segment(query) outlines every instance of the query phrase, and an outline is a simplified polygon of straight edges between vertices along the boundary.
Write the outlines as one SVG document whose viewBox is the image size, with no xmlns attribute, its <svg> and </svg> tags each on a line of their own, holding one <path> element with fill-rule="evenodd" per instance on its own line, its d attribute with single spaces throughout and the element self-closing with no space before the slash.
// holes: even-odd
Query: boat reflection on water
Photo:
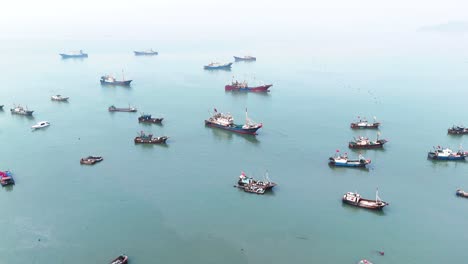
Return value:
<svg viewBox="0 0 468 264">
<path fill-rule="evenodd" d="M 205 126 L 205 128 L 211 130 L 215 138 L 219 139 L 220 140 L 233 140 L 233 137 L 239 137 L 243 138 L 249 142 L 256 144 L 259 144 L 260 142 L 257 138 L 257 137 L 253 135 L 234 133 L 230 132 L 230 131 L 218 129 L 212 129 L 208 126 Z"/>
<path fill-rule="evenodd" d="M 263 97 L 267 97 L 267 98 L 271 96 L 270 93 L 271 92 L 254 92 L 236 91 L 225 91 L 225 94 L 235 97 L 244 98 L 250 95 L 253 96 Z"/>
</svg>

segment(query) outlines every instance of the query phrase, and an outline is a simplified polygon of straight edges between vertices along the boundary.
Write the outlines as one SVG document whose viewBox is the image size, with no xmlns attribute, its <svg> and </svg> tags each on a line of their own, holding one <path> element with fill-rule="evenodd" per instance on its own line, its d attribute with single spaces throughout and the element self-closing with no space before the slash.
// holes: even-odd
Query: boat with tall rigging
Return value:
<svg viewBox="0 0 468 264">
<path fill-rule="evenodd" d="M 255 92 L 269 92 L 269 88 L 273 86 L 272 84 L 265 84 L 257 86 L 249 86 L 247 82 L 246 81 L 240 82 L 236 80 L 237 81 L 232 81 L 231 84 L 226 85 L 225 88 L 226 91 L 236 91 Z"/>
<path fill-rule="evenodd" d="M 377 137 L 376 140 L 369 140 L 369 138 L 360 136 L 361 137 L 355 138 L 354 137 L 354 141 L 349 142 L 349 148 L 356 149 L 368 149 L 383 148 L 383 145 L 389 141 L 385 139 L 379 139 L 380 133 L 377 133 Z"/>
<path fill-rule="evenodd" d="M 248 56 L 233 56 L 236 62 L 237 61 L 256 61 L 256 57 L 251 56 L 247 55 Z"/>
<path fill-rule="evenodd" d="M 34 111 L 32 110 L 28 110 L 28 108 L 27 107 L 23 107 L 19 105 L 17 105 L 10 109 L 11 114 L 14 114 L 28 116 L 32 116 Z"/>
<path fill-rule="evenodd" d="M 381 124 L 381 123 L 376 121 L 376 117 L 374 115 L 374 122 L 370 123 L 371 122 L 368 122 L 366 118 L 362 118 L 358 116 L 358 121 L 351 123 L 350 127 L 353 129 L 378 129 Z"/>
<path fill-rule="evenodd" d="M 130 107 L 119 108 L 113 105 L 111 105 L 108 109 L 109 112 L 137 112 L 137 109 L 134 107 L 128 106 Z"/>
<path fill-rule="evenodd" d="M 204 69 L 209 70 L 214 70 L 219 69 L 230 70 L 233 63 L 232 62 L 228 63 L 224 63 L 224 64 L 217 62 L 212 62 L 204 66 Z"/>
<path fill-rule="evenodd" d="M 433 150 L 428 152 L 428 157 L 429 159 L 438 160 L 450 161 L 465 160 L 466 156 L 467 156 L 467 152 L 465 152 L 460 148 L 457 152 L 453 152 L 452 150 L 448 148 L 444 148 L 440 146 L 436 146 Z"/>
<path fill-rule="evenodd" d="M 122 72 L 122 80 L 117 80 L 114 76 L 109 74 L 107 75 L 101 76 L 101 77 L 100 81 L 101 85 L 120 86 L 130 86 L 132 80 L 126 80 L 124 74 L 123 70 Z"/>
<path fill-rule="evenodd" d="M 354 167 L 365 168 L 368 164 L 372 163 L 370 159 L 365 159 L 360 153 L 357 159 L 349 159 L 347 153 L 341 154 L 339 154 L 339 150 L 337 150 L 335 155 L 334 156 L 329 158 L 329 165 L 339 167 Z"/>
<path fill-rule="evenodd" d="M 387 207 L 388 203 L 381 200 L 378 194 L 378 188 L 376 191 L 376 196 L 375 200 L 366 199 L 362 198 L 360 194 L 351 192 L 348 192 L 342 196 L 342 202 L 353 206 L 369 209 L 374 210 L 382 210 L 386 205 Z"/>
<path fill-rule="evenodd" d="M 88 56 L 88 54 L 83 52 L 84 51 L 80 50 L 77 52 L 62 53 L 58 54 L 64 59 L 71 58 L 87 58 Z"/>
<path fill-rule="evenodd" d="M 154 49 L 148 49 L 150 50 L 138 51 L 134 51 L 134 54 L 137 56 L 149 56 L 158 55 L 158 52 L 153 50 Z"/>
<path fill-rule="evenodd" d="M 215 107 L 214 112 L 209 119 L 205 120 L 205 125 L 208 126 L 222 129 L 238 133 L 243 134 L 257 135 L 256 131 L 263 126 L 262 123 L 257 123 L 251 120 L 248 116 L 247 109 L 245 110 L 246 118 L 245 124 L 241 125 L 242 124 L 235 124 L 232 115 L 228 113 L 219 113 Z"/>
</svg>

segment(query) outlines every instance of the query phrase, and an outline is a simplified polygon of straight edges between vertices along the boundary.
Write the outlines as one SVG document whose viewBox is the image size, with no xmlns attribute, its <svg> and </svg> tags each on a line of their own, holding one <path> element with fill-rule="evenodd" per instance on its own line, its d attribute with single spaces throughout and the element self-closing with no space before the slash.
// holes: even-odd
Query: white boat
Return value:
<svg viewBox="0 0 468 264">
<path fill-rule="evenodd" d="M 357 263 L 360 264 L 373 264 L 373 263 L 365 259 L 361 260 Z"/>
<path fill-rule="evenodd" d="M 55 95 L 51 97 L 51 100 L 56 101 L 68 101 L 69 97 L 65 97 L 61 95 Z"/>
<path fill-rule="evenodd" d="M 35 126 L 34 124 L 31 128 L 34 129 L 38 129 L 50 126 L 50 123 L 47 121 L 42 121 L 38 122 Z"/>
</svg>

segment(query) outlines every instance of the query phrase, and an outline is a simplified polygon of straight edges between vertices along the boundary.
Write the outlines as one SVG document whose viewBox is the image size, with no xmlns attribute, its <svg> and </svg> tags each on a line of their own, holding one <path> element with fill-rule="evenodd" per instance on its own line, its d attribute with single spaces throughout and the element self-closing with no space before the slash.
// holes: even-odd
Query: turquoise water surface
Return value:
<svg viewBox="0 0 468 264">
<path fill-rule="evenodd" d="M 394 51 L 376 49 L 366 55 L 349 51 L 348 55 L 290 49 L 290 53 L 278 53 L 283 44 L 257 43 L 251 48 L 258 60 L 252 63 L 235 63 L 231 71 L 204 71 L 203 65 L 216 60 L 226 62 L 239 53 L 235 45 L 217 46 L 166 43 L 93 41 L 32 43 L 20 41 L 1 43 L 0 104 L 6 105 L 0 115 L 0 170 L 13 170 L 16 186 L 0 189 L 1 212 L 0 263 L 107 263 L 121 253 L 128 254 L 132 263 L 272 263 L 355 263 L 364 257 L 377 263 L 463 263 L 466 259 L 468 200 L 455 197 L 456 188 L 468 189 L 468 165 L 464 162 L 433 162 L 426 159 L 427 151 L 439 144 L 456 149 L 461 144 L 468 147 L 465 136 L 447 136 L 447 128 L 454 124 L 468 124 L 465 108 L 468 94 L 468 65 L 463 54 L 453 50 L 444 52 L 440 47 Z M 364 135 L 374 138 L 376 131 L 353 131 L 348 126 L 358 116 L 376 117 L 382 122 L 381 137 L 390 140 L 383 150 L 363 150 L 362 154 L 373 161 L 369 170 L 330 168 L 326 162 L 336 149 L 357 156 L 359 152 L 347 149 L 347 142 L 355 136 Z M 203 122 L 215 106 L 220 111 L 232 113 L 237 122 L 243 123 L 245 107 L 252 119 L 263 124 L 257 137 L 240 135 L 205 127 Z M 271 179 L 279 184 L 272 193 L 261 196 L 245 193 L 233 187 L 241 170 L 260 179 L 268 169 Z M 357 191 L 363 196 L 373 198 L 377 187 L 383 200 L 391 204 L 380 213 L 342 205 L 340 200 L 344 192 Z M 224 87 L 233 77 L 274 83 L 270 94 L 225 93 Z M 132 105 L 142 112 L 165 117 L 162 126 L 138 124 L 138 113 L 108 113 L 107 107 L 113 104 L 120 107 Z M 119 76 L 122 70 L 133 82 L 131 88 L 101 87 L 98 80 L 102 74 L 115 73 Z M 140 130 L 170 137 L 166 146 L 135 145 L 132 140 Z M 61 60 L 57 53 L 74 48 L 89 52 L 89 59 Z M 20 103 L 35 111 L 33 118 L 11 115 L 8 108 Z M 80 166 L 79 159 L 88 155 L 103 155 L 104 161 L 94 166 Z M 134 57 L 132 50 L 154 48 L 161 54 L 153 57 Z M 41 120 L 51 121 L 51 127 L 31 133 L 30 126 Z M 49 97 L 55 94 L 70 96 L 70 103 L 52 102 Z M 379 256 L 377 250 L 385 250 L 385 256 Z"/>
</svg>

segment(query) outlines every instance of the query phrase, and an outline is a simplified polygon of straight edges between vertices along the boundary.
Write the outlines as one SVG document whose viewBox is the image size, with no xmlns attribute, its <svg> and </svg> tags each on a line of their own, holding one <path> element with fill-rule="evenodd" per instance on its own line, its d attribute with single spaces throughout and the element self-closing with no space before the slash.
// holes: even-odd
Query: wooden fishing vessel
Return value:
<svg viewBox="0 0 468 264">
<path fill-rule="evenodd" d="M 448 134 L 455 135 L 459 135 L 468 134 L 468 128 L 466 128 L 462 126 L 454 126 L 456 125 L 452 126 L 453 127 L 448 129 Z"/>
<path fill-rule="evenodd" d="M 149 123 L 158 124 L 162 123 L 162 122 L 164 118 L 153 118 L 152 115 L 148 114 L 142 114 L 138 119 L 139 122 L 144 123 Z"/>
<path fill-rule="evenodd" d="M 10 110 L 11 114 L 14 114 L 28 116 L 32 116 L 34 111 L 32 110 L 28 110 L 27 106 L 26 108 L 25 108 L 19 105 L 12 108 Z"/>
<path fill-rule="evenodd" d="M 257 135 L 256 131 L 263 126 L 262 123 L 257 123 L 253 121 L 249 118 L 247 112 L 246 108 L 246 120 L 244 125 L 239 124 L 235 124 L 232 115 L 228 113 L 219 113 L 215 107 L 214 113 L 209 119 L 205 120 L 205 125 L 208 126 L 222 129 L 230 131 L 237 133 L 244 134 Z"/>
<path fill-rule="evenodd" d="M 347 192 L 347 193 L 343 195 L 342 201 L 347 204 L 367 209 L 376 210 L 381 210 L 386 206 L 389 204 L 383 201 L 382 201 L 378 195 L 378 189 L 376 192 L 376 196 L 375 200 L 373 200 L 361 198 L 360 194 L 351 192 Z"/>
<path fill-rule="evenodd" d="M 98 156 L 87 156 L 89 157 L 81 158 L 80 160 L 80 164 L 85 165 L 93 165 L 98 162 L 100 162 L 104 159 L 102 157 Z"/>
<path fill-rule="evenodd" d="M 146 134 L 142 131 L 137 135 L 139 136 L 135 137 L 134 142 L 136 144 L 165 144 L 168 138 L 167 136 L 155 137 L 154 138 L 152 134 Z"/>
<path fill-rule="evenodd" d="M 369 138 L 364 137 L 354 138 L 354 141 L 349 142 L 349 148 L 356 149 L 368 149 L 383 148 L 383 145 L 389 141 L 385 139 L 379 139 L 379 137 L 380 133 L 377 134 L 377 139 L 375 140 L 369 140 Z"/>
<path fill-rule="evenodd" d="M 121 255 L 119 256 L 113 260 L 112 261 L 110 264 L 127 264 L 128 262 L 128 256 L 124 255 Z"/>
<path fill-rule="evenodd" d="M 359 159 L 349 159 L 347 153 L 340 155 L 339 153 L 338 155 L 339 151 L 338 149 L 337 152 L 334 156 L 329 158 L 329 165 L 339 167 L 354 167 L 365 168 L 368 164 L 372 163 L 370 159 L 366 159 L 360 154 L 358 158 Z"/>
<path fill-rule="evenodd" d="M 271 181 L 268 176 L 268 173 L 265 174 L 265 178 L 263 181 L 252 179 L 254 178 L 248 177 L 247 177 L 245 173 L 241 171 L 241 174 L 237 183 L 237 187 L 244 190 L 246 192 L 259 194 L 263 194 L 267 191 L 270 190 L 277 185 L 277 184 Z"/>
<path fill-rule="evenodd" d="M 361 119 L 358 115 L 358 121 L 351 123 L 350 127 L 353 129 L 378 129 L 381 124 L 381 123 L 376 121 L 376 117 L 374 117 L 374 122 L 372 123 L 368 122 L 366 118 Z"/>
</svg>

